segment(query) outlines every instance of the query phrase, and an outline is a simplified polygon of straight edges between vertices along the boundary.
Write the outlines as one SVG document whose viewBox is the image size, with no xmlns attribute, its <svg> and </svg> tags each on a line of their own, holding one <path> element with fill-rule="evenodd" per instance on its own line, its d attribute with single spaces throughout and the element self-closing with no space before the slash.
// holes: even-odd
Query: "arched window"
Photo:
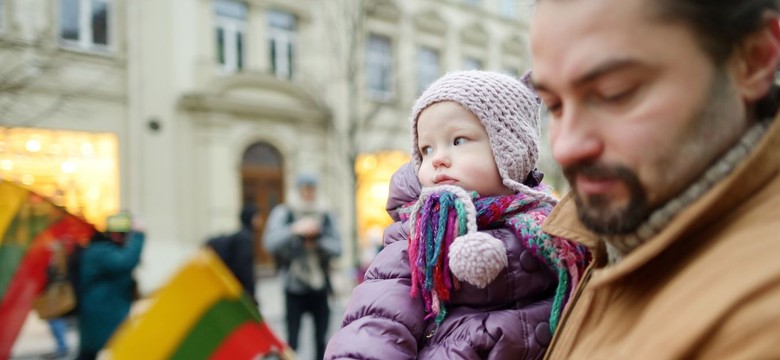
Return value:
<svg viewBox="0 0 780 360">
<path fill-rule="evenodd" d="M 242 159 L 242 166 L 255 166 L 260 167 L 281 168 L 282 164 L 282 156 L 276 148 L 265 142 L 259 142 L 251 145 L 244 152 Z"/>
</svg>

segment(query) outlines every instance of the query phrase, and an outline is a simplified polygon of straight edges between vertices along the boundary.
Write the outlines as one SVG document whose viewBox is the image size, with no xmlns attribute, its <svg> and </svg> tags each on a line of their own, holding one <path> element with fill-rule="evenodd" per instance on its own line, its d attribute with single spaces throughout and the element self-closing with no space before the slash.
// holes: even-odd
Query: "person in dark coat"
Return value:
<svg viewBox="0 0 780 360">
<path fill-rule="evenodd" d="M 108 218 L 106 232 L 96 232 L 87 247 L 81 252 L 79 266 L 79 319 L 80 339 L 79 360 L 95 359 L 116 329 L 128 315 L 137 290 L 135 281 L 132 274 L 134 269 L 139 263 L 145 235 L 137 226 L 132 226 L 132 220 L 129 214 L 121 213 Z"/>
<path fill-rule="evenodd" d="M 241 224 L 241 229 L 235 233 L 225 236 L 221 236 L 211 239 L 207 242 L 207 246 L 213 249 L 220 257 L 242 286 L 249 297 L 257 304 L 255 292 L 256 281 L 254 265 L 254 256 L 255 252 L 254 237 L 255 232 L 258 227 L 261 220 L 259 210 L 255 205 L 248 204 L 241 208 L 239 216 Z"/>
</svg>

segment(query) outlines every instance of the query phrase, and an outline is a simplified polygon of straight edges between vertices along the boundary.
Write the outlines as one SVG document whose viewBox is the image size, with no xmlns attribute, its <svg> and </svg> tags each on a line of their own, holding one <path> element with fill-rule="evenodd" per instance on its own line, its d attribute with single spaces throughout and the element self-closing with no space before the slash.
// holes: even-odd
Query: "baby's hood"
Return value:
<svg viewBox="0 0 780 360">
<path fill-rule="evenodd" d="M 389 189 L 389 194 L 386 206 L 386 210 L 394 221 L 399 221 L 398 211 L 400 207 L 410 202 L 418 200 L 421 190 L 421 186 L 412 163 L 408 162 L 400 167 L 391 178 Z"/>
</svg>

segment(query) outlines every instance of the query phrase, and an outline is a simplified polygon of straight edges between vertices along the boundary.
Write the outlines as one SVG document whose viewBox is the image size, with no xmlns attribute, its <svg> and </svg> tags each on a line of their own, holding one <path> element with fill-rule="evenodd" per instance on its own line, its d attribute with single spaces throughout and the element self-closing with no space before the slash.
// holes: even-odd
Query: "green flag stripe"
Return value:
<svg viewBox="0 0 780 360">
<path fill-rule="evenodd" d="M 0 242 L 0 300 L 5 296 L 7 289 L 15 275 L 16 271 L 33 240 L 40 234 L 62 217 L 63 212 L 47 202 L 31 203 L 29 199 L 22 204 L 12 220 L 3 236 L 2 242 Z"/>
<path fill-rule="evenodd" d="M 26 251 L 26 247 L 22 247 L 13 243 L 12 245 L 4 245 L 0 246 L 0 299 L 4 298 L 12 280 L 23 258 Z"/>
<path fill-rule="evenodd" d="M 211 355 L 230 334 L 242 324 L 248 321 L 258 322 L 262 321 L 255 304 L 245 295 L 238 299 L 224 299 L 218 302 L 204 314 L 181 343 L 170 359 L 175 360 L 185 360 L 208 359 Z"/>
</svg>

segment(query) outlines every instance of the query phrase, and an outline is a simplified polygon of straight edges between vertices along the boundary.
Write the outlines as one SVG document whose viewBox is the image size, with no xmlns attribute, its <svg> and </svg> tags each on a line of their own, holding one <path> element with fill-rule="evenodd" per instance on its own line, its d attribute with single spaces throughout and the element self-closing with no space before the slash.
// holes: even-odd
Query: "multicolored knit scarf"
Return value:
<svg viewBox="0 0 780 360">
<path fill-rule="evenodd" d="M 523 246 L 557 275 L 558 281 L 549 322 L 551 331 L 555 331 L 564 305 L 575 289 L 590 258 L 589 253 L 585 247 L 564 239 L 551 236 L 541 230 L 542 224 L 555 204 L 542 201 L 522 193 L 501 196 L 481 197 L 475 192 L 468 193 L 459 188 L 451 186 L 439 186 L 424 189 L 418 201 L 406 204 L 400 213 L 402 220 L 409 220 L 411 225 L 408 249 L 412 280 L 411 296 L 421 294 L 426 307 L 427 319 L 434 318 L 438 327 L 447 315 L 446 307 L 458 281 L 466 281 L 483 288 L 506 266 L 506 250 L 501 242 L 485 233 L 477 233 L 478 228 L 503 226 L 512 230 Z M 472 252 L 479 256 L 488 256 L 484 259 L 468 259 L 464 262 L 471 267 L 475 263 L 483 262 L 485 266 L 498 268 L 480 268 L 473 271 L 481 275 L 492 271 L 489 280 L 470 281 L 451 269 L 459 259 L 450 258 L 465 253 L 454 249 L 460 243 L 472 242 L 468 246 L 476 246 Z M 496 253 L 495 244 L 480 248 L 485 241 L 494 241 L 499 243 L 503 264 Z M 542 185 L 536 189 L 546 191 L 546 187 Z"/>
</svg>

